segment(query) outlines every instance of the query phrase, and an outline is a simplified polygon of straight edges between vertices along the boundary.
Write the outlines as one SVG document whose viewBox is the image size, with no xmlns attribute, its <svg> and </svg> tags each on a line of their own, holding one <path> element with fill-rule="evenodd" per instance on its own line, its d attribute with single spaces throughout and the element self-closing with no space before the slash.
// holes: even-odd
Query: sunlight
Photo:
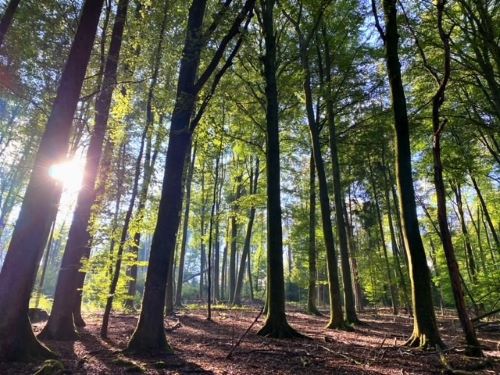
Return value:
<svg viewBox="0 0 500 375">
<path fill-rule="evenodd" d="M 81 187 L 83 179 L 85 163 L 83 159 L 76 157 L 64 162 L 52 165 L 49 169 L 49 175 L 54 179 L 62 183 L 64 190 L 68 193 L 73 194 L 77 194 Z"/>
</svg>

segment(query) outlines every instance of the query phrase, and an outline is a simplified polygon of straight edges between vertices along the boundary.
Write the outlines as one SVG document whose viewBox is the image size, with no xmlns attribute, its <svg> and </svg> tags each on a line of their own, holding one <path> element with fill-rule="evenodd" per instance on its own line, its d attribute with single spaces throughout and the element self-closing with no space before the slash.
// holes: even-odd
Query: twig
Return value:
<svg viewBox="0 0 500 375">
<path fill-rule="evenodd" d="M 231 358 L 234 351 L 240 344 L 244 338 L 254 325 L 255 325 L 262 314 L 264 310 L 265 304 L 261 309 L 258 314 L 254 320 L 251 324 L 243 334 L 232 348 L 228 354 L 227 353 L 226 359 L 230 359 Z"/>
</svg>

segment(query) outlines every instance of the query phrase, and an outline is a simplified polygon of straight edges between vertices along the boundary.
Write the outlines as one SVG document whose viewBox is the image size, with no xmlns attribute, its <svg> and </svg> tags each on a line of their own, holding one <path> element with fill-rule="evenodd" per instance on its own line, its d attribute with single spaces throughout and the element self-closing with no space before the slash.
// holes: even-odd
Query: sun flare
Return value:
<svg viewBox="0 0 500 375">
<path fill-rule="evenodd" d="M 79 191 L 81 187 L 83 179 L 85 163 L 81 158 L 75 157 L 75 158 L 59 163 L 52 165 L 49 169 L 49 175 L 54 179 L 62 183 L 64 187 L 64 189 L 74 193 Z"/>
</svg>

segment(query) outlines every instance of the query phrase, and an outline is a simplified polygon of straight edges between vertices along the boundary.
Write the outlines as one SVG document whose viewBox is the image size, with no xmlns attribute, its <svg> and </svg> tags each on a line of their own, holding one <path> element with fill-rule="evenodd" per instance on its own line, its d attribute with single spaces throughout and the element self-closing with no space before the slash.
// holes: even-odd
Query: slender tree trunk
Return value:
<svg viewBox="0 0 500 375">
<path fill-rule="evenodd" d="M 36 292 L 34 307 L 38 309 L 42 291 L 44 284 L 46 272 L 53 240 L 54 232 L 55 228 L 56 218 L 55 218 L 52 224 L 49 237 L 46 248 L 42 264 L 42 270 Z"/>
<path fill-rule="evenodd" d="M 250 251 L 252 231 L 255 217 L 256 210 L 255 206 L 252 206 L 249 213 L 249 217 L 243 249 L 236 282 L 235 293 L 233 299 L 233 304 L 237 305 L 241 305 L 241 293 L 247 258 L 250 259 Z M 256 195 L 257 191 L 257 187 L 259 175 L 259 160 L 257 157 L 254 173 L 250 177 L 250 194 Z"/>
<path fill-rule="evenodd" d="M 344 328 L 346 327 L 342 311 L 337 259 L 331 216 L 327 182 L 323 157 L 320 144 L 318 123 L 314 113 L 311 83 L 311 76 L 308 55 L 305 38 L 299 32 L 299 39 L 300 53 L 302 69 L 304 74 L 303 83 L 303 87 L 305 95 L 306 109 L 315 165 L 318 176 L 319 194 L 319 198 L 327 259 L 329 285 L 330 307 L 330 320 L 326 328 Z"/>
<path fill-rule="evenodd" d="M 393 281 L 392 268 L 389 261 L 383 226 L 383 221 L 380 207 L 379 198 L 373 171 L 370 163 L 369 168 L 370 172 L 372 189 L 374 196 L 374 202 L 379 230 L 379 242 L 382 249 L 384 259 L 385 263 L 387 276 L 387 280 L 389 284 L 389 288 L 391 299 L 391 303 L 394 315 L 398 315 L 398 303 L 395 285 Z"/>
<path fill-rule="evenodd" d="M 200 271 L 199 294 L 199 298 L 202 302 L 204 295 L 204 288 L 205 274 L 204 272 L 206 268 L 205 236 L 205 231 L 206 227 L 205 222 L 205 215 L 207 202 L 208 198 L 205 189 L 205 165 L 203 165 L 201 172 L 201 199 L 202 201 L 200 217 Z"/>
<path fill-rule="evenodd" d="M 323 27 L 323 33 L 325 49 L 325 75 L 327 94 L 325 98 L 327 123 L 329 132 L 329 139 L 330 153 L 332 165 L 334 195 L 337 230 L 340 252 L 343 283 L 345 315 L 346 322 L 351 323 L 360 323 L 356 313 L 354 294 L 352 284 L 352 271 L 350 266 L 346 224 L 343 213 L 344 199 L 341 178 L 340 165 L 338 151 L 338 143 L 334 113 L 334 104 L 332 100 L 331 56 L 329 43 L 326 37 L 326 31 Z"/>
<path fill-rule="evenodd" d="M 350 190 L 349 186 L 349 192 L 348 197 L 349 201 L 349 214 L 345 205 L 344 207 L 345 213 L 344 213 L 347 226 L 347 232 L 349 248 L 349 252 L 351 260 L 352 269 L 353 275 L 354 288 L 356 308 L 358 312 L 362 312 L 364 310 L 363 303 L 363 295 L 360 280 L 358 267 L 357 262 L 357 245 L 354 236 L 353 231 L 352 218 L 350 219 L 352 211 L 351 205 Z"/>
<path fill-rule="evenodd" d="M 57 212 L 57 208 L 61 195 L 61 185 L 47 177 L 50 166 L 65 159 L 67 153 L 72 121 L 79 97 L 96 32 L 103 0 L 84 2 L 79 24 L 60 82 L 55 100 L 36 156 L 34 165 L 19 215 L 0 276 L 0 348 L 0 361 L 25 360 L 50 356 L 51 352 L 35 338 L 28 317 L 28 305 L 37 270 L 50 230 L 50 226 Z"/>
<path fill-rule="evenodd" d="M 80 190 L 77 200 L 77 204 L 72 221 L 57 283 L 53 306 L 49 320 L 39 336 L 48 339 L 58 339 L 63 340 L 76 338 L 73 314 L 73 310 L 77 299 L 77 292 L 80 265 L 83 257 L 89 257 L 88 244 L 90 240 L 89 229 L 89 220 L 91 215 L 92 205 L 95 199 L 95 186 L 104 138 L 106 132 L 111 101 L 116 79 L 117 69 L 128 5 L 128 0 L 122 0 L 119 4 L 104 73 L 102 89 L 96 101 L 96 118 L 94 130 L 86 157 L 86 165 L 87 185 Z"/>
<path fill-rule="evenodd" d="M 482 207 L 483 212 L 489 227 L 491 233 L 494 239 L 497 248 L 500 254 L 500 241 L 494 226 L 485 201 L 476 180 L 472 175 L 470 175 L 474 188 L 475 189 Z"/>
<path fill-rule="evenodd" d="M 153 105 L 154 95 L 157 84 L 162 56 L 163 44 L 167 21 L 169 0 L 165 0 L 163 10 L 163 14 L 158 41 L 154 57 L 153 72 L 148 91 L 146 106 L 146 127 L 152 130 L 154 122 Z M 142 185 L 135 217 L 141 222 L 146 205 L 149 188 L 154 172 L 156 157 L 160 147 L 162 138 L 158 131 L 156 144 L 154 150 L 154 155 L 151 159 L 151 146 L 152 131 L 148 135 L 148 144 L 144 164 L 144 173 Z M 138 269 L 137 264 L 133 264 L 129 269 L 127 273 L 131 279 L 128 284 L 128 292 L 129 298 L 125 304 L 127 308 L 134 308 L 134 300 L 136 291 L 137 273 Z M 131 250 L 133 254 L 133 258 L 137 259 L 141 236 L 141 231 L 139 230 L 134 234 L 133 245 Z M 160 128 L 163 122 L 161 118 L 159 124 Z"/>
<path fill-rule="evenodd" d="M 411 314 L 411 307 L 408 295 L 405 277 L 402 272 L 400 260 L 400 250 L 397 243 L 395 231 L 392 218 L 391 199 L 390 200 L 389 189 L 390 189 L 386 173 L 387 167 L 385 164 L 385 146 L 383 149 L 383 167 L 384 189 L 385 199 L 387 206 L 389 228 L 390 232 L 391 240 L 391 244 L 393 255 L 394 263 L 394 267 L 399 277 L 399 287 L 402 293 L 406 310 L 407 310 L 408 314 Z"/>
<path fill-rule="evenodd" d="M 10 0 L 4 13 L 0 21 L 0 47 L 2 46 L 7 32 L 13 20 L 16 11 L 20 2 L 20 0 Z"/>
<path fill-rule="evenodd" d="M 413 302 L 414 319 L 413 332 L 407 343 L 409 346 L 432 347 L 443 347 L 437 326 L 432 298 L 430 276 L 423 244 L 420 233 L 416 209 L 415 196 L 412 173 L 409 126 L 406 103 L 401 74 L 401 66 L 398 49 L 398 35 L 396 0 L 382 0 L 385 17 L 385 32 L 380 32 L 385 44 L 386 65 L 392 98 L 395 131 L 396 137 L 396 156 L 397 178 L 400 200 L 404 241 L 408 253 Z"/>
<path fill-rule="evenodd" d="M 311 151 L 309 170 L 310 174 L 309 179 L 309 236 L 308 259 L 308 293 L 307 312 L 310 314 L 321 315 L 316 306 L 315 300 L 316 290 L 317 268 L 316 230 L 316 191 L 314 157 Z"/>
<path fill-rule="evenodd" d="M 181 244 L 179 257 L 179 261 L 176 293 L 175 298 L 175 307 L 182 307 L 182 289 L 184 274 L 184 267 L 187 244 L 187 239 L 189 220 L 191 197 L 191 185 L 195 164 L 197 147 L 197 143 L 195 142 L 192 153 L 191 161 L 189 165 L 185 183 L 185 192 L 184 213 Z M 190 152 L 187 152 L 186 157 L 190 158 Z"/>
<path fill-rule="evenodd" d="M 219 174 L 219 166 L 222 150 L 220 149 L 217 155 L 216 160 L 214 182 L 212 202 L 209 223 L 208 256 L 208 263 L 207 274 L 208 278 L 207 283 L 207 320 L 211 320 L 211 315 L 212 291 L 212 254 L 213 240 L 212 235 L 215 210 L 217 198 L 217 193 Z"/>
<path fill-rule="evenodd" d="M 235 212 L 239 211 L 238 210 L 238 203 L 233 203 L 232 209 L 233 213 L 231 217 L 231 236 L 229 258 L 229 264 L 228 281 L 229 301 L 232 305 L 236 286 L 236 273 L 237 251 L 237 247 L 238 225 L 236 216 Z M 241 186 L 242 175 L 239 175 L 235 178 L 236 190 L 233 201 L 237 201 L 241 197 L 242 191 L 242 184 Z"/>
<path fill-rule="evenodd" d="M 458 184 L 452 184 L 452 190 L 454 191 L 460 224 L 461 224 L 461 228 L 464 239 L 466 258 L 471 279 L 475 284 L 477 281 L 477 276 L 476 263 L 474 257 L 472 246 L 470 241 L 470 237 L 467 226 L 463 209 L 462 194 L 460 185 Z M 439 145 L 439 141 L 434 135 L 434 149 Z M 441 168 L 441 175 L 442 173 L 442 162 L 440 166 L 435 159 L 435 168 Z M 434 156 L 435 158 L 440 157 L 440 150 L 433 150 L 434 154 L 439 151 L 439 155 Z M 441 225 L 440 226 L 441 236 L 443 235 Z M 444 189 L 442 194 L 445 194 Z M 440 203 L 438 199 L 438 205 Z M 439 162 L 441 161 L 439 158 Z"/>
<path fill-rule="evenodd" d="M 259 335 L 280 338 L 289 338 L 301 335 L 288 325 L 285 313 L 285 301 L 282 236 L 280 189 L 280 178 L 279 109 L 276 73 L 277 69 L 276 48 L 276 36 L 274 30 L 274 21 L 273 16 L 275 0 L 261 0 L 262 29 L 265 41 L 265 53 L 263 57 L 266 104 L 266 163 L 267 185 L 267 260 L 268 264 L 267 271 L 268 275 L 267 290 L 267 314 L 265 323 L 258 333 Z"/>
<path fill-rule="evenodd" d="M 140 144 L 139 153 L 136 160 L 132 190 L 127 211 L 126 212 L 120 238 L 110 285 L 102 322 L 100 333 L 101 337 L 106 338 L 109 319 L 116 290 L 120 274 L 123 255 L 131 221 L 136 199 L 139 192 L 139 183 L 141 171 L 141 165 L 147 136 L 150 130 L 148 125 L 146 126 L 143 131 Z"/>
</svg>

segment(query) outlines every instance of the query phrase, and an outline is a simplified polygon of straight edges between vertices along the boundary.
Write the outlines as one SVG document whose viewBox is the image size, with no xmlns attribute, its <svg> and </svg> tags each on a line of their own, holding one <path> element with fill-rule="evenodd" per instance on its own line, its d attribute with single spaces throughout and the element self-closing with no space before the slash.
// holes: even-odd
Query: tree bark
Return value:
<svg viewBox="0 0 500 375">
<path fill-rule="evenodd" d="M 77 104 L 91 52 L 103 3 L 103 0 L 84 2 L 79 24 L 60 82 L 57 93 L 38 151 L 19 215 L 0 276 L 0 314 L 2 318 L 0 322 L 0 361 L 25 360 L 49 356 L 51 352 L 35 338 L 28 317 L 28 304 L 36 273 L 50 229 L 50 225 L 55 216 L 62 189 L 58 183 L 48 178 L 50 166 L 65 159 L 68 149 L 72 121 Z"/>
</svg>

